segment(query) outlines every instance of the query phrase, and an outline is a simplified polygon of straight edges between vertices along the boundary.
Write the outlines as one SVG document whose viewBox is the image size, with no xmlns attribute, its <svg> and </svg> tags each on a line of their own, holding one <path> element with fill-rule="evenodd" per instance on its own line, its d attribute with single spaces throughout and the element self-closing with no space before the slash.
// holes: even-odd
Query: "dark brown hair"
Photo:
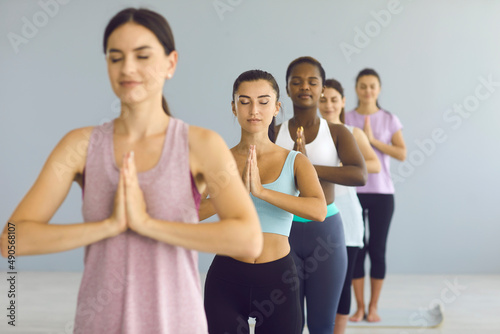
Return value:
<svg viewBox="0 0 500 334">
<path fill-rule="evenodd" d="M 341 96 L 341 98 L 344 98 L 344 90 L 340 82 L 334 79 L 327 79 L 324 84 L 325 88 L 331 88 L 336 90 Z M 345 123 L 345 112 L 344 107 L 343 107 L 339 116 L 341 122 L 344 123 Z"/>
<path fill-rule="evenodd" d="M 280 93 L 279 91 L 279 87 L 274 77 L 269 73 L 265 71 L 256 69 L 258 70 L 251 70 L 244 72 L 238 76 L 233 85 L 232 100 L 234 103 L 234 97 L 240 86 L 242 82 L 249 82 L 253 81 L 264 80 L 268 82 L 276 93 L 276 104 L 279 100 Z M 272 121 L 268 128 L 268 135 L 270 140 L 274 142 L 275 138 L 275 118 L 273 117 Z"/>
<path fill-rule="evenodd" d="M 106 55 L 107 45 L 109 37 L 114 30 L 128 22 L 132 22 L 143 26 L 151 31 L 156 36 L 163 47 L 167 56 L 173 51 L 175 51 L 175 44 L 172 31 L 166 19 L 162 15 L 150 10 L 142 8 L 137 9 L 135 8 L 126 8 L 115 15 L 109 22 L 104 32 L 103 45 L 103 50 Z M 166 99 L 162 95 L 162 107 L 166 114 L 171 116 Z"/>
<path fill-rule="evenodd" d="M 359 72 L 356 78 L 356 86 L 357 86 L 359 79 L 364 76 L 374 76 L 376 77 L 378 81 L 380 86 L 381 86 L 381 80 L 379 74 L 373 69 L 369 68 L 365 68 Z M 377 99 L 376 104 L 376 105 L 380 110 L 381 108 Z M 359 105 L 359 98 L 358 100 L 358 107 Z"/>
</svg>

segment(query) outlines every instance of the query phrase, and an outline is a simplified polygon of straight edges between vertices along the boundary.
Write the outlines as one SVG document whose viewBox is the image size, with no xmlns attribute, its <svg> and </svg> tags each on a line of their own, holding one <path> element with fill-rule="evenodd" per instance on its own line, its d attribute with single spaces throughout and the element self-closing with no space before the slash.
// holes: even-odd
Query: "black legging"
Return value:
<svg viewBox="0 0 500 334">
<path fill-rule="evenodd" d="M 365 223 L 368 217 L 369 238 L 367 241 L 365 232 L 365 246 L 359 251 L 355 265 L 353 279 L 362 278 L 365 276 L 364 265 L 366 252 L 368 252 L 371 262 L 370 277 L 377 279 L 385 279 L 386 265 L 385 256 L 387 239 L 390 225 L 394 210 L 394 196 L 391 194 L 358 194 L 359 201 L 363 209 L 363 216 Z"/>
<path fill-rule="evenodd" d="M 346 275 L 338 306 L 337 310 L 337 314 L 348 315 L 350 311 L 351 301 L 351 284 L 354 271 L 354 267 L 360 247 L 355 247 L 347 246 L 347 258 L 348 262 Z"/>
<path fill-rule="evenodd" d="M 283 258 L 271 262 L 256 264 L 244 263 L 228 257 L 216 255 L 207 274 L 205 285 L 205 293 L 204 302 L 210 334 L 245 334 L 249 333 L 248 317 L 256 318 L 255 334 L 271 334 L 282 333 L 299 334 L 302 328 L 297 271 L 291 253 Z"/>
</svg>

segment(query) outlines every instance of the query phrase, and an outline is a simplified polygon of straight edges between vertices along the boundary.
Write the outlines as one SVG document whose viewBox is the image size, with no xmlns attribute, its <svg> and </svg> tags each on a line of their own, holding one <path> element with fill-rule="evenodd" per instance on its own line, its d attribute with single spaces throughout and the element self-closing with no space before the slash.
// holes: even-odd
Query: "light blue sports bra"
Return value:
<svg viewBox="0 0 500 334">
<path fill-rule="evenodd" d="M 267 233 L 271 233 L 289 236 L 292 223 L 293 216 L 294 215 L 267 202 L 255 197 L 250 193 L 260 220 L 262 231 Z M 263 184 L 264 188 L 295 196 L 298 196 L 299 192 L 296 188 L 294 174 L 294 163 L 296 155 L 300 153 L 297 151 L 290 151 L 286 159 L 279 176 L 273 183 Z"/>
</svg>

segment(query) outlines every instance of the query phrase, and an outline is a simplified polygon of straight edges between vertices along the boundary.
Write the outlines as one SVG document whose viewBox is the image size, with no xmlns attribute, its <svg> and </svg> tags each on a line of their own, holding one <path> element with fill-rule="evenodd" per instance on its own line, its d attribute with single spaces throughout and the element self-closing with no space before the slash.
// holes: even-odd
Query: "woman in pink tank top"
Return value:
<svg viewBox="0 0 500 334">
<path fill-rule="evenodd" d="M 128 8 L 115 15 L 106 28 L 103 43 L 111 86 L 121 101 L 121 113 L 119 117 L 101 126 L 82 128 L 70 131 L 53 150 L 35 183 L 8 220 L 16 232 L 16 256 L 59 252 L 85 246 L 85 267 L 79 292 L 74 333 L 164 333 L 208 333 L 197 269 L 197 250 L 237 257 L 258 257 L 262 248 L 262 235 L 256 211 L 239 175 L 234 159 L 221 137 L 212 131 L 188 125 L 171 116 L 162 92 L 165 79 L 170 79 L 174 74 L 178 57 L 169 25 L 162 16 L 149 10 Z M 83 223 L 54 225 L 48 223 L 65 198 L 73 181 L 78 182 L 83 190 Z M 197 224 L 200 192 L 209 192 L 220 220 L 212 223 Z M 5 228 L 1 240 L 2 255 L 7 256 L 8 235 Z"/>
</svg>

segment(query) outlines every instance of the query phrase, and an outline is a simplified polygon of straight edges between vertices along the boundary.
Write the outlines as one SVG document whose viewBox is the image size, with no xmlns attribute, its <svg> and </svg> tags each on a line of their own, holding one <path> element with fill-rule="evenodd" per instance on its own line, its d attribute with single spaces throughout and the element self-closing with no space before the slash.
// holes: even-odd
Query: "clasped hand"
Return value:
<svg viewBox="0 0 500 334">
<path fill-rule="evenodd" d="M 125 231 L 129 228 L 137 232 L 145 225 L 150 218 L 146 210 L 146 205 L 143 193 L 140 188 L 135 163 L 133 150 L 124 155 L 122 166 L 120 170 L 119 181 L 115 198 L 113 211 L 109 221 L 112 227 L 113 235 L 119 234 Z"/>
<path fill-rule="evenodd" d="M 306 141 L 303 128 L 304 127 L 300 126 L 297 128 L 296 137 L 296 141 L 294 146 L 294 150 L 300 152 L 306 156 L 307 156 L 306 149 L 305 144 L 306 146 Z"/>
<path fill-rule="evenodd" d="M 264 188 L 261 183 L 259 171 L 257 161 L 256 149 L 255 145 L 250 145 L 248 155 L 245 166 L 243 170 L 242 178 L 245 185 L 248 191 L 254 195 L 255 197 L 259 197 L 262 192 Z"/>
</svg>

